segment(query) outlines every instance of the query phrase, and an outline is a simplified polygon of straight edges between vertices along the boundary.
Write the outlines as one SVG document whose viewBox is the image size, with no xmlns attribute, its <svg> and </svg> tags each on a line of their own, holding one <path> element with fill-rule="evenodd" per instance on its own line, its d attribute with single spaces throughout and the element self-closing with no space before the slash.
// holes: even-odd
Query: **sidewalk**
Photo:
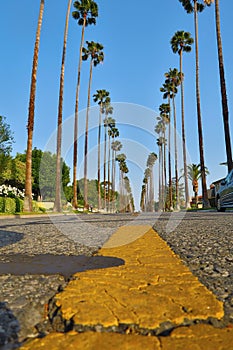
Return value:
<svg viewBox="0 0 233 350">
<path fill-rule="evenodd" d="M 63 326 L 67 333 L 54 332 L 41 339 L 30 340 L 21 347 L 22 350 L 53 349 L 107 350 L 118 349 L 155 350 L 198 349 L 213 350 L 224 349 L 228 350 L 233 349 L 233 329 L 229 327 L 222 329 L 211 326 L 224 316 L 223 304 L 204 286 L 197 279 L 149 225 L 121 226 L 100 251 L 98 255 L 122 259 L 126 263 L 120 266 L 101 269 L 91 270 L 75 274 L 73 279 L 64 290 L 55 296 L 48 313 L 54 316 L 53 323 L 57 330 Z"/>
</svg>

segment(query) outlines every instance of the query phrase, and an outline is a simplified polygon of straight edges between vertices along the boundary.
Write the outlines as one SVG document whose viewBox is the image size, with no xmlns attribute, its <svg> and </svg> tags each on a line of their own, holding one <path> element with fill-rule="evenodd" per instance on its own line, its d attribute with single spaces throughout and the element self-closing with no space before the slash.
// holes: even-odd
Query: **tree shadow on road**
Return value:
<svg viewBox="0 0 233 350">
<path fill-rule="evenodd" d="M 82 255 L 76 256 L 58 255 L 54 255 L 48 254 L 31 256 L 27 255 L 17 254 L 12 255 L 7 255 L 7 262 L 0 262 L 0 275 L 6 274 L 19 275 L 23 275 L 27 274 L 34 275 L 40 275 L 38 274 L 48 275 L 61 274 L 67 279 L 73 274 L 77 272 L 82 272 L 87 270 L 91 270 L 107 268 L 117 266 L 124 265 L 124 260 L 119 258 L 114 257 L 94 256 L 90 257 Z M 1 254 L 0 257 L 1 260 Z"/>
</svg>

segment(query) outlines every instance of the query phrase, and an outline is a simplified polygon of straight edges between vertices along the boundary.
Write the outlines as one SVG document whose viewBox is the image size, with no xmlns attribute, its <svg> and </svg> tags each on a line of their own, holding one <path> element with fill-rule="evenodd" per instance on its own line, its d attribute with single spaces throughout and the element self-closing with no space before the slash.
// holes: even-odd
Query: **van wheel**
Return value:
<svg viewBox="0 0 233 350">
<path fill-rule="evenodd" d="M 221 207 L 221 202 L 219 196 L 217 199 L 217 211 L 220 212 L 225 212 L 225 208 Z"/>
</svg>

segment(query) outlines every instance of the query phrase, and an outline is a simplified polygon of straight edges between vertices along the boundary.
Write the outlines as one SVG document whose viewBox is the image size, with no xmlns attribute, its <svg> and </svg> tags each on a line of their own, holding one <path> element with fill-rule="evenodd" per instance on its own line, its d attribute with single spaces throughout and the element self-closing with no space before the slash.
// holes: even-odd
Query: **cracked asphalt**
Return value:
<svg viewBox="0 0 233 350">
<path fill-rule="evenodd" d="M 99 257 L 115 259 L 119 259 L 125 263 L 109 267 L 79 272 L 73 275 L 72 279 L 64 289 L 54 296 L 48 305 L 48 317 L 53 328 L 51 333 L 40 339 L 29 340 L 20 348 L 24 350 L 33 349 L 102 349 L 202 349 L 208 350 L 227 349 L 233 349 L 233 330 L 232 323 L 227 324 L 222 321 L 224 317 L 224 303 L 204 285 L 199 280 L 167 244 L 152 228 L 152 223 L 156 216 L 142 217 L 118 229 L 98 252 Z M 179 229 L 180 222 L 186 220 L 178 220 L 179 224 L 173 223 L 174 230 L 165 230 L 167 234 Z M 168 217 L 161 216 L 157 222 L 164 220 L 168 224 Z M 191 234 L 188 230 L 185 235 Z"/>
</svg>

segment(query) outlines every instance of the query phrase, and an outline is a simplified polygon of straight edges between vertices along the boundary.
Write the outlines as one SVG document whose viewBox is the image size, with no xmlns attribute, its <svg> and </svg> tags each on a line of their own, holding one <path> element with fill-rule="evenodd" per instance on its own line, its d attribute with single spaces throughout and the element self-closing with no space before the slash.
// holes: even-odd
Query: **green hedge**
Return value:
<svg viewBox="0 0 233 350">
<path fill-rule="evenodd" d="M 24 202 L 23 200 L 17 197 L 13 198 L 7 197 L 0 197 L 0 213 L 14 214 L 23 212 Z M 40 212 L 46 212 L 46 209 L 39 206 L 37 202 L 35 201 L 33 201 L 33 212 L 37 213 Z"/>
<path fill-rule="evenodd" d="M 4 213 L 13 214 L 18 213 L 23 211 L 23 200 L 22 200 L 18 198 L 0 197 L 0 213 Z"/>
<path fill-rule="evenodd" d="M 0 213 L 4 213 L 5 211 L 5 198 L 4 197 L 0 197 Z"/>
</svg>

